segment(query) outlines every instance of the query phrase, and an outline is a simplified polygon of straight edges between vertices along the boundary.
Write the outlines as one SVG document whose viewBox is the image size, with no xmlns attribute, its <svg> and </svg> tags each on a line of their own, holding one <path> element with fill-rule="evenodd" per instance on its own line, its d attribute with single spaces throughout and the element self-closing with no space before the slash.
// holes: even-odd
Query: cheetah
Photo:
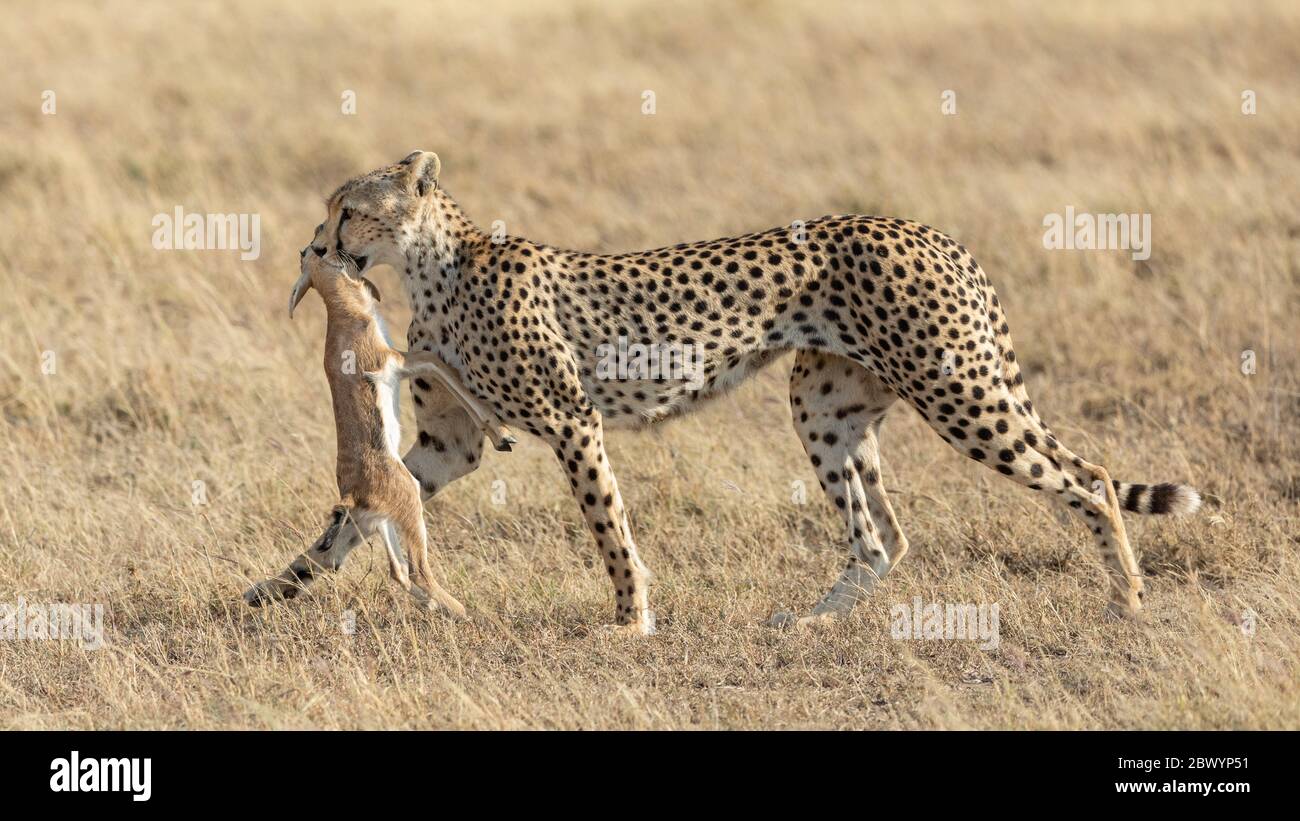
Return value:
<svg viewBox="0 0 1300 821">
<path fill-rule="evenodd" d="M 805 625 L 846 615 L 903 557 L 909 548 L 880 479 L 880 423 L 901 397 L 957 452 L 1058 503 L 1087 526 L 1107 566 L 1110 612 L 1136 618 L 1142 610 L 1143 581 L 1120 514 L 1187 514 L 1200 507 L 1200 493 L 1185 484 L 1132 484 L 1112 480 L 1106 469 L 1073 453 L 1049 428 L 1028 396 L 1001 303 L 981 268 L 961 244 L 928 226 L 899 218 L 833 215 L 747 235 L 611 255 L 564 250 L 512 236 L 487 235 L 470 221 L 442 185 L 438 155 L 418 150 L 397 163 L 349 180 L 329 197 L 322 237 L 327 248 L 354 258 L 360 272 L 385 263 L 400 272 L 413 312 L 407 336 L 410 349 L 434 352 L 459 373 L 468 389 L 506 423 L 542 439 L 557 455 L 612 581 L 616 606 L 615 630 L 646 636 L 655 630 L 648 594 L 649 572 L 638 553 L 604 440 L 606 429 L 648 424 L 689 412 L 793 350 L 790 400 L 794 426 L 829 501 L 843 516 L 847 563 L 829 592 L 802 619 L 777 613 L 773 625 Z M 411 385 L 420 435 L 403 459 L 427 499 L 479 465 L 483 433 L 443 386 L 417 377 Z M 699 369 L 688 377 L 608 379 L 600 370 L 600 348 L 621 339 L 700 350 Z"/>
</svg>

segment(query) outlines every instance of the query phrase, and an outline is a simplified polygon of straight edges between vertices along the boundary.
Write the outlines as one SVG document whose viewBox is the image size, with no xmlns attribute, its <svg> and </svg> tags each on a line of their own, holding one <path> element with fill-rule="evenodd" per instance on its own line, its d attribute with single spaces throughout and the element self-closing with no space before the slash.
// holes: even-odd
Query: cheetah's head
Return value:
<svg viewBox="0 0 1300 821">
<path fill-rule="evenodd" d="M 374 265 L 385 264 L 401 269 L 405 262 L 406 252 L 415 239 L 422 220 L 429 214 L 431 193 L 437 190 L 441 162 L 433 152 L 415 151 L 397 163 L 359 176 L 345 183 L 327 199 L 327 218 L 317 229 L 311 248 L 326 256 L 335 256 L 353 265 L 358 276 Z"/>
</svg>

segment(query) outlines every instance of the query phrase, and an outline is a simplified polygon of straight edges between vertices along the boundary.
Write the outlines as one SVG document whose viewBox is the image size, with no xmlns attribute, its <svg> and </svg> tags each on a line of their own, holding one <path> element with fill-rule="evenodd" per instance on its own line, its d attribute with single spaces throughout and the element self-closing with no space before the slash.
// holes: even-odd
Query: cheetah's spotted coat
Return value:
<svg viewBox="0 0 1300 821">
<path fill-rule="evenodd" d="M 829 216 L 807 222 L 802 236 L 788 228 L 614 256 L 567 251 L 512 237 L 496 242 L 473 225 L 439 184 L 437 155 L 417 151 L 397 164 L 350 180 L 329 199 L 329 215 L 318 233 L 333 251 L 354 257 L 360 269 L 386 262 L 402 272 L 414 312 L 407 339 L 412 350 L 431 350 L 460 372 L 467 387 L 507 423 L 545 439 L 560 459 L 614 584 L 618 623 L 634 633 L 654 630 L 647 582 L 603 441 L 605 427 L 645 423 L 690 410 L 743 380 L 787 350 L 797 351 L 789 390 L 795 426 L 827 496 L 845 518 L 848 565 L 806 620 L 846 613 L 909 549 L 880 480 L 879 435 L 884 414 L 899 397 L 913 407 L 953 449 L 1064 505 L 1089 527 L 1108 567 L 1112 610 L 1129 616 L 1140 612 L 1143 582 L 1120 517 L 1121 509 L 1142 513 L 1187 513 L 1200 506 L 1198 492 L 1180 484 L 1141 485 L 1112 482 L 1105 469 L 1074 454 L 1048 429 L 1027 394 L 1001 305 L 985 275 L 966 249 L 946 235 L 915 222 L 885 217 Z M 478 465 L 483 433 L 441 386 L 417 378 L 412 385 L 420 437 L 404 460 L 428 498 Z M 703 380 L 607 381 L 597 378 L 598 348 L 623 336 L 635 342 L 703 347 Z"/>
</svg>

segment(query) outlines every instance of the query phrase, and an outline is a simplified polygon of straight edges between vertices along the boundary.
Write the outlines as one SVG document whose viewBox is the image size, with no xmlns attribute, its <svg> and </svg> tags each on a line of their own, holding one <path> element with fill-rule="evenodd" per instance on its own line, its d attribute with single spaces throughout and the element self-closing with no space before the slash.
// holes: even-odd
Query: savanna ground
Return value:
<svg viewBox="0 0 1300 821">
<path fill-rule="evenodd" d="M 1300 294 L 1300 16 L 1293 4 L 1110 4 L 556 3 L 512 5 L 324 2 L 277 6 L 245 1 L 189 7 L 160 2 L 25 4 L 0 17 L 6 51 L 0 120 L 0 602 L 104 604 L 108 646 L 0 640 L 0 726 L 11 728 L 1271 728 L 1300 726 L 1300 564 L 1297 560 Z M 320 362 L 324 312 L 313 298 L 291 323 L 284 312 L 298 257 L 336 184 L 420 147 L 441 153 L 444 183 L 475 221 L 555 245 L 612 252 L 729 235 L 841 211 L 909 216 L 949 232 L 970 248 L 999 288 L 1035 404 L 1067 443 L 1126 481 L 1187 480 L 1223 502 L 1187 520 L 1126 519 L 1148 581 L 1146 624 L 1106 621 L 1103 568 L 1083 528 L 1056 518 L 1043 499 L 952 453 L 909 408 L 897 405 L 884 428 L 884 477 L 913 552 L 850 620 L 812 633 L 765 628 L 773 610 L 806 609 L 826 590 L 844 561 L 840 522 L 820 493 L 791 425 L 785 395 L 789 357 L 701 413 L 656 429 L 608 437 L 661 618 L 657 637 L 629 642 L 594 630 L 613 618 L 611 589 L 554 456 L 536 439 L 496 455 L 428 506 L 437 568 L 476 619 L 457 626 L 420 613 L 388 582 L 381 545 L 358 549 L 341 574 L 290 606 L 253 612 L 239 598 L 247 583 L 278 569 L 315 537 L 334 498 L 332 417 Z M 1143 263 L 1122 251 L 1045 251 L 1042 219 L 1071 205 L 1079 211 L 1151 213 L 1154 253 Z M 151 219 L 180 205 L 187 211 L 260 214 L 261 258 L 243 263 L 235 251 L 155 251 Z M 891 639 L 890 606 L 914 601 L 999 605 L 1001 645 Z M 407 320 L 395 272 L 377 274 L 398 334 Z M 956 92 L 957 115 L 941 114 L 943 91 Z M 1255 91 L 1258 114 L 1242 114 L 1242 91 Z M 344 91 L 355 91 L 356 114 L 341 113 Z M 43 91 L 55 91 L 56 113 L 41 112 Z M 655 92 L 655 114 L 642 114 L 643 91 Z"/>
</svg>

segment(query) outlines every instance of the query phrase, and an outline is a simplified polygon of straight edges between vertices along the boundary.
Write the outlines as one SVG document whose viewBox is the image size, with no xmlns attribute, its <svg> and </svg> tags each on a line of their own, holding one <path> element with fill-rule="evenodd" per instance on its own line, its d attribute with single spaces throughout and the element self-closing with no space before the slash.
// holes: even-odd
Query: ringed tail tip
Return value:
<svg viewBox="0 0 1300 821">
<path fill-rule="evenodd" d="M 1194 488 L 1187 485 L 1172 483 L 1163 483 L 1151 485 L 1114 481 L 1113 484 L 1122 509 L 1130 512 L 1153 515 L 1187 515 L 1195 512 L 1201 508 L 1203 500 L 1201 494 Z"/>
</svg>

